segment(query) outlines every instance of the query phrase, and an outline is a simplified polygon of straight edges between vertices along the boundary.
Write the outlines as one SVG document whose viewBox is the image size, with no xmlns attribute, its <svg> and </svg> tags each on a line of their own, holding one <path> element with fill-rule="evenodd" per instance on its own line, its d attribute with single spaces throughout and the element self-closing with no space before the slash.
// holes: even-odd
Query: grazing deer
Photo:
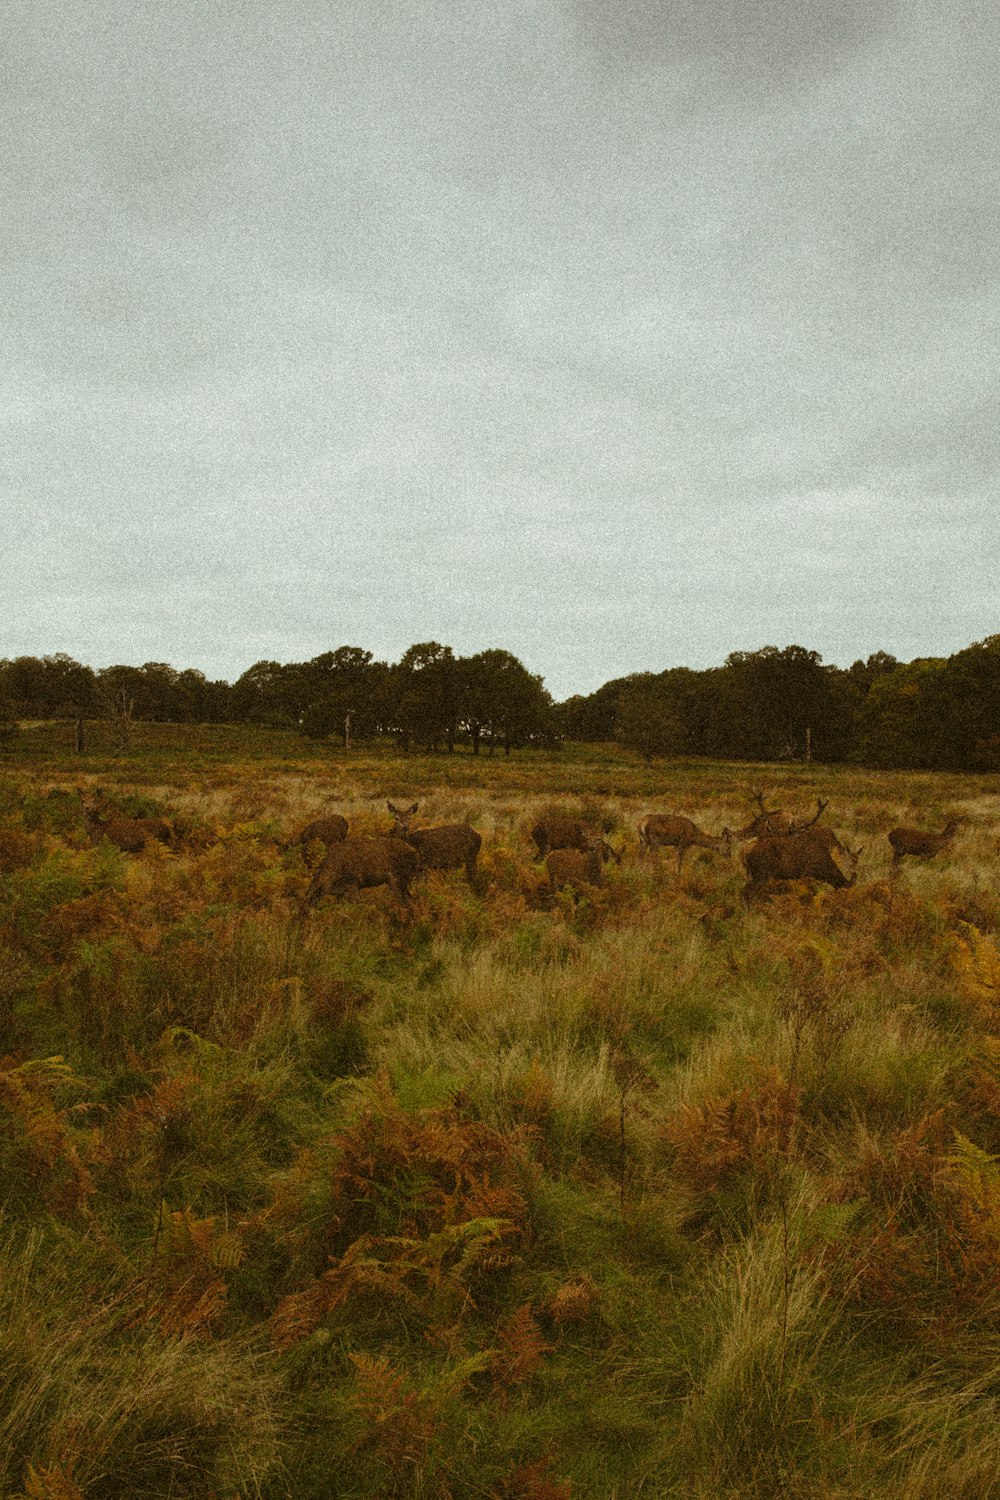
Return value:
<svg viewBox="0 0 1000 1500">
<path fill-rule="evenodd" d="M 545 860 L 550 890 L 553 896 L 565 885 L 574 889 L 574 901 L 579 900 L 580 896 L 586 894 L 587 887 L 600 887 L 603 883 L 602 865 L 610 858 L 616 858 L 620 863 L 620 855 L 607 844 L 601 835 L 592 834 L 585 850 L 574 848 L 558 848 L 551 851 Z"/>
<path fill-rule="evenodd" d="M 893 864 L 894 868 L 907 855 L 929 858 L 937 854 L 951 842 L 959 826 L 958 820 L 950 819 L 940 833 L 931 834 L 910 826 L 900 826 L 893 829 L 888 833 L 888 839 L 893 850 Z"/>
<path fill-rule="evenodd" d="M 664 846 L 676 847 L 678 854 L 678 876 L 680 876 L 685 855 L 690 847 L 704 847 L 722 852 L 731 859 L 733 847 L 733 836 L 726 826 L 720 835 L 715 836 L 704 833 L 690 820 L 683 817 L 664 814 L 649 814 L 638 824 L 639 854 L 646 854 Z"/>
<path fill-rule="evenodd" d="M 584 852 L 588 850 L 595 835 L 594 830 L 583 822 L 565 815 L 556 814 L 540 820 L 532 830 L 531 837 L 537 848 L 536 861 L 544 859 L 550 850 L 575 849 Z M 621 854 L 605 844 L 606 853 L 604 859 L 614 858 L 620 863 Z M 610 832 L 610 823 L 604 823 L 603 833 Z"/>
<path fill-rule="evenodd" d="M 797 822 L 792 814 L 782 809 L 766 810 L 764 806 L 763 794 L 759 792 L 753 797 L 761 811 L 743 828 L 735 833 L 734 838 L 741 841 L 776 835 L 784 835 L 803 830 L 815 824 L 829 803 L 818 799 L 817 810 L 813 818 Z"/>
<path fill-rule="evenodd" d="M 89 796 L 84 790 L 79 790 L 85 827 L 92 845 L 98 845 L 104 838 L 124 852 L 140 853 L 149 842 L 157 841 L 168 845 L 172 839 L 172 830 L 165 820 L 153 817 L 132 818 L 123 814 L 108 801 L 102 790 L 98 788 Z"/>
<path fill-rule="evenodd" d="M 309 823 L 292 839 L 287 847 L 290 849 L 300 845 L 305 849 L 314 841 L 323 844 L 327 850 L 334 844 L 343 840 L 348 834 L 348 822 L 341 814 L 329 814 Z"/>
<path fill-rule="evenodd" d="M 401 840 L 384 836 L 349 835 L 328 848 L 327 853 L 315 873 L 301 903 L 303 915 L 321 896 L 339 895 L 345 891 L 388 885 L 401 904 L 409 905 L 409 882 L 419 870 L 419 857 L 412 847 Z"/>
<path fill-rule="evenodd" d="M 743 858 L 749 878 L 742 898 L 748 902 L 769 881 L 811 879 L 824 882 L 838 889 L 853 886 L 863 846 L 854 851 L 847 849 L 829 827 L 812 825 L 803 829 L 784 834 L 763 836 L 753 843 Z"/>
<path fill-rule="evenodd" d="M 475 885 L 476 863 L 482 843 L 481 835 L 466 823 L 443 825 L 409 831 L 409 822 L 418 809 L 418 802 L 405 809 L 400 809 L 387 801 L 387 807 L 396 819 L 390 836 L 406 842 L 418 852 L 422 869 L 450 869 L 464 867 L 470 887 Z"/>
</svg>

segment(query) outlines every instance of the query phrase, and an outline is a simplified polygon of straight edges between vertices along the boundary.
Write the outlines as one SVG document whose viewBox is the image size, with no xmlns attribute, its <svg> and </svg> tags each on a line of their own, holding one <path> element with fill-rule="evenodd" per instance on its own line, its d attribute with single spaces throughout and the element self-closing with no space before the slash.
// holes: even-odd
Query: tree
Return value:
<svg viewBox="0 0 1000 1500">
<path fill-rule="evenodd" d="M 428 749 L 437 750 L 444 741 L 453 752 L 459 717 L 461 692 L 461 673 L 452 648 L 432 641 L 410 646 L 392 672 L 391 694 L 396 732 L 407 751 L 415 738 Z"/>
<path fill-rule="evenodd" d="M 921 696 L 920 744 L 928 764 L 945 769 L 964 770 L 995 770 L 1000 768 L 1000 638 L 998 634 L 950 656 L 941 671 L 925 682 Z"/>
<path fill-rule="evenodd" d="M 3 670 L 4 663 L 0 663 L 0 745 L 8 743 L 13 739 L 19 728 L 14 701 L 5 692 L 3 680 Z"/>
<path fill-rule="evenodd" d="M 567 738 L 585 742 L 600 742 L 616 739 L 616 724 L 621 697 L 637 684 L 654 681 L 654 673 L 645 673 L 612 680 L 586 696 L 576 695 L 557 706 L 558 731 Z"/>
<path fill-rule="evenodd" d="M 839 759 L 848 753 L 852 742 L 855 707 L 861 696 L 845 674 L 832 667 L 824 667 L 819 654 L 794 644 L 780 650 L 772 645 L 753 653 L 735 652 L 727 658 L 724 667 L 708 673 L 703 702 L 703 751 L 713 755 L 736 759 L 773 760 L 804 756 L 807 731 L 811 731 L 812 746 L 821 759 Z"/>
<path fill-rule="evenodd" d="M 686 738 L 686 727 L 680 714 L 664 694 L 652 688 L 640 686 L 626 690 L 620 697 L 614 737 L 619 743 L 641 755 L 649 766 L 654 758 L 681 754 Z"/>
<path fill-rule="evenodd" d="M 302 682 L 309 695 L 309 702 L 302 715 L 301 724 L 304 733 L 317 738 L 338 733 L 347 749 L 351 736 L 363 737 L 373 732 L 377 722 L 377 691 L 380 674 L 384 671 L 384 664 L 373 662 L 372 653 L 361 648 L 345 646 L 314 658 L 302 668 Z"/>
<path fill-rule="evenodd" d="M 862 763 L 888 769 L 931 767 L 935 762 L 934 749 L 928 732 L 929 718 L 928 708 L 936 680 L 945 669 L 947 663 L 943 659 L 925 658 L 901 665 L 891 672 L 880 675 L 873 682 L 859 712 L 857 749 Z"/>
<path fill-rule="evenodd" d="M 869 655 L 866 661 L 859 659 L 852 663 L 847 674 L 851 681 L 862 695 L 866 696 L 875 680 L 886 673 L 895 670 L 899 663 L 893 655 L 879 651 Z"/>
<path fill-rule="evenodd" d="M 18 708 L 21 717 L 50 718 L 73 718 L 94 712 L 97 696 L 96 679 L 93 671 L 65 653 L 58 653 L 43 658 L 21 657 L 6 663 L 4 672 L 7 694 Z"/>
<path fill-rule="evenodd" d="M 120 749 L 127 750 L 131 744 L 132 726 L 135 714 L 136 688 L 141 679 L 138 668 L 120 665 L 103 669 L 98 673 L 100 698 L 104 716 L 112 720 L 116 727 Z"/>
<path fill-rule="evenodd" d="M 514 655 L 502 649 L 490 649 L 460 660 L 461 678 L 461 723 L 469 734 L 474 754 L 478 755 L 483 740 L 491 747 L 500 743 L 508 755 L 512 748 L 534 740 L 540 741 L 554 733 L 554 722 L 551 696 L 544 687 L 542 678 L 530 673 Z"/>
<path fill-rule="evenodd" d="M 298 723 L 299 719 L 293 688 L 295 670 L 284 667 L 276 661 L 260 660 L 244 672 L 233 686 L 231 698 L 234 718 L 240 722 L 276 724 Z"/>
</svg>

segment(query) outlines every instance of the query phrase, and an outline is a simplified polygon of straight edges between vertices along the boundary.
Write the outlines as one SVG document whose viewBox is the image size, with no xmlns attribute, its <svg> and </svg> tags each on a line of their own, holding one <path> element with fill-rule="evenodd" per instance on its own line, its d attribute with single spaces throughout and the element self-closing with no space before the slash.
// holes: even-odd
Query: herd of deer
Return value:
<svg viewBox="0 0 1000 1500">
<path fill-rule="evenodd" d="M 321 844 L 325 852 L 300 903 L 304 914 L 322 897 L 370 887 L 388 886 L 402 904 L 408 904 L 410 882 L 423 869 L 463 869 L 473 887 L 482 838 L 467 822 L 411 829 L 418 802 L 404 809 L 386 803 L 395 823 L 387 833 L 378 835 L 351 834 L 346 818 L 334 813 L 307 824 L 288 847 Z M 820 799 L 814 816 L 799 821 L 783 809 L 765 809 L 762 793 L 755 796 L 759 811 L 746 826 L 732 833 L 726 826 L 719 835 L 706 834 L 686 817 L 656 813 L 647 814 L 638 825 L 639 854 L 645 856 L 665 847 L 676 848 L 678 877 L 688 850 L 701 847 L 716 850 L 731 858 L 737 843 L 750 843 L 742 858 L 748 877 L 743 899 L 750 901 L 775 880 L 813 879 L 841 889 L 854 883 L 862 849 L 851 850 L 820 820 L 828 804 Z M 623 852 L 607 843 L 608 824 L 599 833 L 583 821 L 560 815 L 543 818 L 532 830 L 537 862 L 544 859 L 551 893 L 567 887 L 579 895 L 602 884 L 602 868 L 611 858 L 620 864 Z M 149 841 L 171 841 L 171 827 L 161 818 L 129 818 L 114 809 L 99 790 L 89 795 L 81 791 L 86 829 L 94 845 L 105 838 L 126 852 L 139 852 Z M 895 869 L 905 856 L 932 857 L 951 841 L 959 825 L 953 819 L 936 835 L 908 826 L 895 827 L 888 834 Z"/>
</svg>

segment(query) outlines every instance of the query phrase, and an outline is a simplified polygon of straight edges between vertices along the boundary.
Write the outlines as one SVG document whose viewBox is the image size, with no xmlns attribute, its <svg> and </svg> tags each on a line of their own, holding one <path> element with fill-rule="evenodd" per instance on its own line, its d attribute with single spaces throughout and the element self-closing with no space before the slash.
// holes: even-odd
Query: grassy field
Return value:
<svg viewBox="0 0 1000 1500">
<path fill-rule="evenodd" d="M 0 1493 L 35 1499 L 425 1497 L 430 1500 L 773 1496 L 983 1500 L 1000 1493 L 1000 792 L 996 778 L 691 763 L 646 767 L 604 747 L 479 758 L 337 751 L 282 732 L 139 725 L 126 755 L 95 725 L 86 756 L 72 755 L 70 725 L 27 727 L 0 756 Z M 450 871 L 418 878 L 408 913 L 382 888 L 296 915 L 310 871 L 289 836 L 323 811 L 344 812 L 355 830 L 387 830 L 386 798 L 421 802 L 418 824 L 469 818 L 483 836 L 480 890 Z M 755 790 L 803 814 L 829 797 L 825 820 L 863 857 L 853 889 L 795 885 L 747 909 L 740 861 L 692 850 L 679 882 L 673 857 L 639 860 L 634 826 L 646 810 L 682 812 L 712 832 L 746 823 Z M 548 897 L 529 831 L 546 810 L 610 820 L 624 859 L 589 898 Z M 78 790 L 100 786 L 127 813 L 167 817 L 177 838 L 133 856 L 87 840 Z M 949 851 L 892 875 L 886 832 L 901 820 L 935 830 L 952 814 L 963 822 Z"/>
</svg>

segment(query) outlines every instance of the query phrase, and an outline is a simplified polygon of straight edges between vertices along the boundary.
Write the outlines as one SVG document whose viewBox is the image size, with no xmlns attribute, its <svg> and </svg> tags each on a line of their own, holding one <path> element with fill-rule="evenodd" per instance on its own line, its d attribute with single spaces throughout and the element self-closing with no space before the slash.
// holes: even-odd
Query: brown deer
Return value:
<svg viewBox="0 0 1000 1500">
<path fill-rule="evenodd" d="M 123 814 L 109 802 L 102 790 L 98 788 L 90 796 L 84 790 L 79 790 L 85 827 L 91 844 L 95 846 L 104 838 L 124 852 L 139 853 L 151 842 L 171 843 L 173 835 L 170 826 L 165 820 L 153 817 L 130 817 Z"/>
<path fill-rule="evenodd" d="M 940 833 L 934 834 L 923 831 L 911 826 L 899 826 L 891 830 L 887 836 L 893 851 L 893 864 L 894 868 L 907 855 L 928 858 L 933 857 L 951 842 L 959 826 L 958 819 L 950 819 Z"/>
<path fill-rule="evenodd" d="M 409 883 L 419 869 L 419 856 L 409 844 L 392 837 L 350 835 L 329 847 L 313 877 L 301 903 L 303 914 L 322 896 L 339 895 L 346 891 L 387 885 L 402 904 L 409 905 Z"/>
<path fill-rule="evenodd" d="M 311 842 L 319 842 L 327 849 L 347 836 L 349 826 L 347 820 L 340 814 L 328 814 L 309 823 L 292 839 L 287 847 L 291 849 L 300 845 L 305 851 Z"/>
<path fill-rule="evenodd" d="M 607 844 L 601 835 L 592 834 L 585 850 L 574 848 L 558 848 L 551 851 L 545 860 L 551 894 L 555 896 L 558 890 L 567 885 L 574 890 L 574 902 L 587 892 L 587 888 L 601 887 L 603 883 L 602 865 L 611 857 L 620 859 L 620 855 Z"/>
<path fill-rule="evenodd" d="M 761 811 L 745 827 L 737 831 L 733 836 L 736 840 L 743 841 L 774 835 L 784 835 L 806 829 L 816 823 L 829 803 L 818 799 L 816 812 L 811 819 L 797 821 L 792 814 L 782 809 L 768 810 L 764 807 L 763 793 L 757 792 L 753 798 Z"/>
<path fill-rule="evenodd" d="M 681 816 L 653 813 L 643 818 L 638 826 L 639 852 L 644 855 L 665 846 L 676 847 L 678 854 L 678 877 L 681 873 L 684 857 L 691 847 L 704 847 L 722 852 L 731 859 L 733 847 L 733 836 L 726 826 L 720 835 L 714 836 L 703 832 L 690 820 Z"/>
<path fill-rule="evenodd" d="M 750 901 L 757 892 L 770 881 L 811 879 L 827 883 L 837 889 L 853 886 L 863 845 L 853 852 L 844 846 L 829 827 L 812 825 L 786 834 L 768 835 L 755 841 L 743 857 L 749 880 L 743 892 L 743 900 Z"/>
<path fill-rule="evenodd" d="M 482 842 L 481 835 L 466 823 L 443 825 L 409 831 L 409 822 L 418 810 L 418 802 L 405 809 L 400 809 L 387 801 L 387 807 L 396 819 L 390 836 L 403 840 L 415 849 L 420 858 L 421 867 L 427 869 L 452 869 L 464 867 L 470 886 L 475 886 L 476 865 Z"/>
<path fill-rule="evenodd" d="M 544 859 L 550 850 L 575 849 L 584 852 L 588 850 L 595 836 L 594 830 L 585 823 L 565 815 L 557 814 L 541 819 L 532 830 L 531 837 L 537 848 L 536 861 Z M 606 854 L 602 856 L 606 862 L 611 857 L 620 863 L 620 853 L 605 843 Z M 603 833 L 610 832 L 610 823 L 604 823 Z"/>
</svg>

